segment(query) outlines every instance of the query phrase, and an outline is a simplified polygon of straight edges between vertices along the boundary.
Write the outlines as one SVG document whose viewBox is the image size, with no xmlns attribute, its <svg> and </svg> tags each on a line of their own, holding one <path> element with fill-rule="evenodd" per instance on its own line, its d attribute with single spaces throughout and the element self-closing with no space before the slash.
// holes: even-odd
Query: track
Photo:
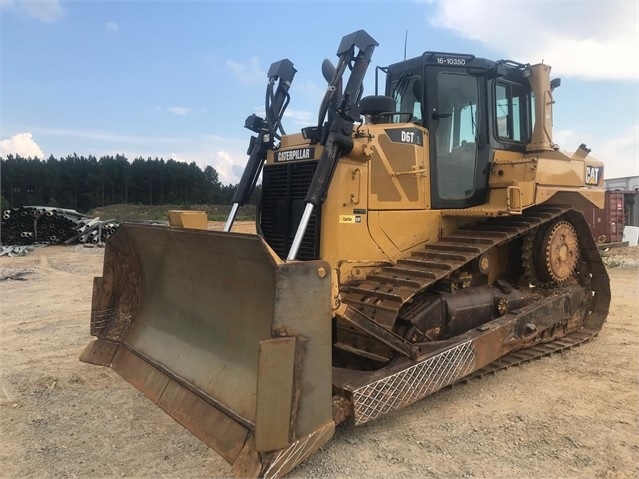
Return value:
<svg viewBox="0 0 639 479">
<path fill-rule="evenodd" d="M 333 366 L 333 385 L 341 394 L 334 397 L 334 418 L 338 423 L 352 415 L 357 426 L 414 402 L 443 388 L 571 348 L 594 337 L 600 330 L 607 316 L 610 300 L 609 279 L 593 238 L 582 215 L 569 207 L 557 206 L 533 207 L 521 216 L 489 219 L 454 231 L 448 235 L 375 274 L 371 274 L 362 282 L 346 284 L 342 290 L 345 306 L 338 317 L 335 347 L 362 360 L 382 364 L 371 372 L 359 367 Z M 545 289 L 538 300 L 511 316 L 494 319 L 492 327 L 471 329 L 448 340 L 413 343 L 392 331 L 399 314 L 404 318 L 411 314 L 411 298 L 441 281 L 465 281 L 457 272 L 490 250 L 522 237 L 555 220 L 568 221 L 574 228 L 579 242 L 580 260 L 574 272 L 580 285 L 553 286 Z M 581 314 L 568 321 L 559 302 L 567 299 L 576 289 L 585 301 L 580 308 Z M 514 324 L 524 318 L 531 318 L 533 334 L 529 336 L 517 330 Z M 388 356 L 384 350 L 370 347 L 373 338 L 399 353 Z M 528 255 L 534 259 L 535 252 L 522 247 L 522 256 Z M 564 322 L 545 322 L 542 318 L 554 318 L 553 313 Z M 537 308 L 548 308 L 534 317 Z"/>
<path fill-rule="evenodd" d="M 590 330 L 580 330 L 561 338 L 507 354 L 499 359 L 461 379 L 451 386 L 452 387 L 458 384 L 465 384 L 474 379 L 480 379 L 484 376 L 489 375 L 493 375 L 498 371 L 504 370 L 547 357 L 580 346 L 596 337 L 598 333 Z"/>
<path fill-rule="evenodd" d="M 417 294 L 428 289 L 438 281 L 451 277 L 454 273 L 492 248 L 500 246 L 523 236 L 544 224 L 561 217 L 567 219 L 575 228 L 579 237 L 582 262 L 580 273 L 582 283 L 592 290 L 591 311 L 584 323 L 585 327 L 595 333 L 600 330 L 607 314 L 610 300 L 610 291 L 608 277 L 596 246 L 582 215 L 567 206 L 534 206 L 519 216 L 491 218 L 471 226 L 461 228 L 443 237 L 436 243 L 426 245 L 423 250 L 414 252 L 409 257 L 398 260 L 397 264 L 382 268 L 381 272 L 368 275 L 364 281 L 347 283 L 341 290 L 343 301 L 347 306 L 339 319 L 369 333 L 401 354 L 414 358 L 416 354 L 415 348 L 408 341 L 391 332 L 402 307 Z M 350 345 L 347 351 L 364 357 L 370 356 L 367 352 Z"/>
</svg>

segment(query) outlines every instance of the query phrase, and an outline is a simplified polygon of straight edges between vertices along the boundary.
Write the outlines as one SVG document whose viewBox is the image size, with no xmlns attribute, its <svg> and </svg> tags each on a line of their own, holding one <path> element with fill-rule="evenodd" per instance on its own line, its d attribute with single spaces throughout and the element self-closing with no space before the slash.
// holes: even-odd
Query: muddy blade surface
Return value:
<svg viewBox="0 0 639 479">
<path fill-rule="evenodd" d="M 284 474 L 331 437 L 333 429 L 331 411 L 330 276 L 328 266 L 324 262 L 281 263 L 259 236 L 140 225 L 125 225 L 109 240 L 105 254 L 103 277 L 95 279 L 92 308 L 91 333 L 99 339 L 89 345 L 81 357 L 84 361 L 110 366 L 221 455 L 243 475 Z"/>
</svg>

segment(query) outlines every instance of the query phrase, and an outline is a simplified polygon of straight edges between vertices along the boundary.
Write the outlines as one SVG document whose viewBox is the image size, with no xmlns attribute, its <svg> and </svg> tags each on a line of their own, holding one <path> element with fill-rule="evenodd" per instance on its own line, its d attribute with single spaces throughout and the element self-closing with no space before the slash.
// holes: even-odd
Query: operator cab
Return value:
<svg viewBox="0 0 639 479">
<path fill-rule="evenodd" d="M 385 92 L 387 105 L 393 100 L 395 115 L 385 115 L 393 122 L 411 122 L 430 130 L 431 203 L 433 208 L 462 208 L 485 203 L 488 195 L 488 178 L 494 149 L 524 152 L 531 136 L 533 119 L 532 94 L 528 80 L 529 66 L 510 61 L 493 61 L 477 58 L 472 55 L 431 52 L 426 52 L 421 56 L 377 69 L 387 74 Z"/>
</svg>

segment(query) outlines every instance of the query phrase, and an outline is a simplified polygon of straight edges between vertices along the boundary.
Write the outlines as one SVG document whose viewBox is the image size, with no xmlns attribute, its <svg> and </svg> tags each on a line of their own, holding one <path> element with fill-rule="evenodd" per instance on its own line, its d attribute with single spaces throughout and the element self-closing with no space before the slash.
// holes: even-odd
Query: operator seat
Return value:
<svg viewBox="0 0 639 479">
<path fill-rule="evenodd" d="M 392 118 L 395 113 L 395 101 L 391 96 L 377 95 L 371 95 L 361 99 L 359 103 L 360 109 L 360 113 L 365 116 L 370 118 L 370 122 L 374 124 L 385 123 L 391 123 Z"/>
</svg>

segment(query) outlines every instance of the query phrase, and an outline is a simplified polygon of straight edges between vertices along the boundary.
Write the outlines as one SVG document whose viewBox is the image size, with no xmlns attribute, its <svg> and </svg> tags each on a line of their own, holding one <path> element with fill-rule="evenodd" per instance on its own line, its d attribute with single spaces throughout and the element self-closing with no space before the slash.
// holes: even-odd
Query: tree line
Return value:
<svg viewBox="0 0 639 479">
<path fill-rule="evenodd" d="M 169 204 L 230 204 L 237 185 L 222 185 L 217 172 L 211 165 L 202 170 L 194 161 L 188 164 L 171 159 L 138 157 L 130 161 L 123 155 L 92 157 L 79 156 L 75 154 L 57 158 L 52 155 L 46 160 L 10 155 L 0 159 L 0 181 L 4 207 L 17 207 L 26 205 L 55 206 L 85 212 L 100 206 L 127 203 L 154 205 Z"/>
</svg>

